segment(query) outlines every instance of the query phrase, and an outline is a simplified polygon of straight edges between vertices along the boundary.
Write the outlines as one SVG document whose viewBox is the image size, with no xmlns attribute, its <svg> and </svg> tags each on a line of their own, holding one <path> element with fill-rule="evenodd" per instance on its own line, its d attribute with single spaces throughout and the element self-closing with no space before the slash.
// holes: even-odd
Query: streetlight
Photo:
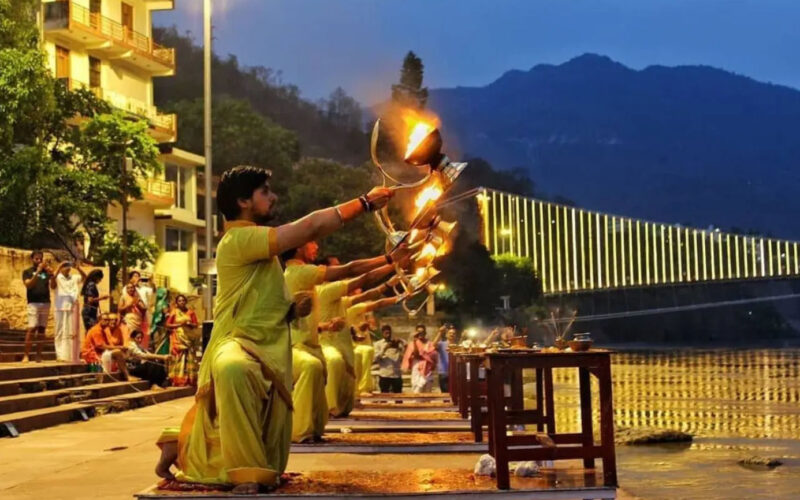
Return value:
<svg viewBox="0 0 800 500">
<path fill-rule="evenodd" d="M 205 257 L 209 262 L 213 257 L 213 219 L 211 198 L 212 194 L 212 140 L 211 117 L 211 19 L 212 9 L 211 0 L 204 0 L 204 138 L 204 146 L 205 158 L 204 173 L 205 195 L 204 203 L 205 213 Z M 206 312 L 205 319 L 209 320 L 213 319 L 213 300 L 212 293 L 213 277 L 211 273 L 207 271 L 206 278 L 206 286 L 204 292 L 204 307 Z"/>
</svg>

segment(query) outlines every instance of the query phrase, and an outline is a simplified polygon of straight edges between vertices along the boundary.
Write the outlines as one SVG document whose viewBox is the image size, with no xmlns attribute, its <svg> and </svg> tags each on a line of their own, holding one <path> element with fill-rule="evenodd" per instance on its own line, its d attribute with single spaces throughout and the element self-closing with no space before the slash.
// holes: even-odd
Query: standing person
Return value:
<svg viewBox="0 0 800 500">
<path fill-rule="evenodd" d="M 100 302 L 109 298 L 109 295 L 100 295 L 97 285 L 103 278 L 104 274 L 102 270 L 96 269 L 89 273 L 81 290 L 81 294 L 84 298 L 84 302 L 81 314 L 85 330 L 87 331 L 98 322 L 99 312 L 99 306 Z"/>
<path fill-rule="evenodd" d="M 282 267 L 278 258 L 281 253 L 332 233 L 363 213 L 383 208 L 394 193 L 386 188 L 374 188 L 367 194 L 338 206 L 316 211 L 296 221 L 276 227 L 266 227 L 278 199 L 269 186 L 270 171 L 253 167 L 237 167 L 224 173 L 217 188 L 217 205 L 226 218 L 225 231 L 217 247 L 218 292 L 216 299 L 214 327 L 201 363 L 195 405 L 188 411 L 180 429 L 167 429 L 158 440 L 162 453 L 155 471 L 160 476 L 177 481 L 234 485 L 233 494 L 253 494 L 276 486 L 287 464 L 291 437 L 292 380 L 290 322 L 297 317 L 307 316 L 311 310 L 311 300 L 306 296 L 293 300 L 287 293 Z M 175 477 L 169 469 L 176 462 L 179 470 Z"/>
<path fill-rule="evenodd" d="M 156 354 L 163 355 L 168 355 L 170 351 L 169 335 L 167 334 L 166 321 L 170 311 L 169 302 L 169 294 L 167 288 L 159 287 L 156 291 L 156 298 L 150 330 L 151 343 Z"/>
<path fill-rule="evenodd" d="M 122 294 L 118 306 L 118 312 L 121 316 L 123 321 L 129 332 L 137 331 L 141 331 L 143 326 L 146 307 L 139 294 L 134 283 L 129 281 Z M 143 344 L 147 345 L 149 338 L 147 335 Z"/>
<path fill-rule="evenodd" d="M 155 306 L 155 288 L 151 279 L 151 273 L 146 273 L 140 279 L 136 286 L 145 308 L 142 330 L 145 339 L 148 343 L 151 338 L 149 333 Z"/>
<path fill-rule="evenodd" d="M 82 282 L 87 278 L 85 273 L 78 264 L 74 268 L 79 274 L 70 274 L 74 267 L 70 261 L 64 261 L 58 267 L 54 275 L 50 280 L 50 288 L 55 290 L 55 309 L 54 313 L 55 325 L 55 347 L 57 360 L 65 362 L 78 362 L 80 358 L 80 350 L 79 301 L 78 297 Z"/>
<path fill-rule="evenodd" d="M 359 295 L 364 300 L 357 303 L 347 309 L 345 318 L 350 326 L 355 358 L 356 394 L 360 395 L 369 396 L 374 389 L 374 381 L 372 376 L 371 369 L 374 359 L 375 351 L 366 315 L 376 310 L 394 305 L 403 300 L 404 296 L 398 296 L 373 300 L 368 300 L 382 296 L 384 292 L 392 286 L 392 282 L 397 279 L 396 275 L 385 284 Z"/>
<path fill-rule="evenodd" d="M 449 362 L 448 349 L 449 345 L 456 343 L 456 330 L 452 325 L 448 327 L 443 325 L 441 329 L 446 329 L 445 338 L 436 344 L 438 359 L 437 369 L 439 382 L 440 391 L 443 393 L 449 393 Z"/>
<path fill-rule="evenodd" d="M 182 293 L 176 296 L 175 305 L 166 320 L 166 327 L 170 333 L 170 350 L 169 377 L 173 386 L 196 386 L 198 369 L 197 352 L 201 348 L 202 338 L 195 312 L 187 308 L 187 299 Z"/>
<path fill-rule="evenodd" d="M 410 343 L 407 348 L 403 361 L 403 370 L 411 373 L 411 384 L 413 393 L 424 393 L 431 392 L 433 381 L 433 373 L 437 365 L 437 355 L 435 342 L 429 342 L 426 337 L 426 328 L 424 324 L 418 324 Z"/>
<path fill-rule="evenodd" d="M 42 362 L 42 343 L 50 311 L 51 301 L 49 283 L 53 275 L 52 271 L 44 261 L 42 250 L 34 250 L 31 254 L 32 266 L 22 272 L 22 279 L 26 288 L 27 310 L 27 327 L 24 350 L 23 363 L 29 362 L 29 356 L 32 340 L 35 339 L 37 343 L 36 350 L 37 354 L 36 361 Z"/>
<path fill-rule="evenodd" d="M 379 387 L 382 393 L 401 393 L 403 385 L 401 366 L 403 354 L 406 348 L 406 344 L 401 338 L 393 338 L 392 333 L 392 329 L 390 325 L 384 324 L 381 328 L 382 339 L 375 343 L 375 359 L 378 365 L 379 371 Z"/>
</svg>

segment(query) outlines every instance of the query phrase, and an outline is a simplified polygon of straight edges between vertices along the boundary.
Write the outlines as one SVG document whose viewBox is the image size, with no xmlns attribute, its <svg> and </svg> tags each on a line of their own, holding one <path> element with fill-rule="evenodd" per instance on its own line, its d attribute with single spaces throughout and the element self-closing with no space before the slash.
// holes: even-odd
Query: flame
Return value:
<svg viewBox="0 0 800 500">
<path fill-rule="evenodd" d="M 435 127 L 425 122 L 419 121 L 413 128 L 409 136 L 406 153 L 404 158 L 408 158 L 425 138 L 429 133 L 433 131 Z"/>
<path fill-rule="evenodd" d="M 421 267 L 417 269 L 415 273 L 416 277 L 421 278 L 425 277 L 427 269 L 425 267 Z"/>
<path fill-rule="evenodd" d="M 436 201 L 443 193 L 442 189 L 437 185 L 431 185 L 421 191 L 415 200 L 415 205 L 418 209 L 422 209 L 428 202 Z"/>
<path fill-rule="evenodd" d="M 420 258 L 427 257 L 432 257 L 436 256 L 437 252 L 437 251 L 436 247 L 432 244 L 431 243 L 427 243 L 422 249 L 420 254 Z"/>
</svg>

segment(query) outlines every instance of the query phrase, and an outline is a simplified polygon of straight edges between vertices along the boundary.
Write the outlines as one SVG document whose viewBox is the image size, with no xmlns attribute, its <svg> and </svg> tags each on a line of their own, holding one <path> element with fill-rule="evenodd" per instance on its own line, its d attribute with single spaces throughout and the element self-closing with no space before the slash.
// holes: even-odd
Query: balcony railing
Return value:
<svg viewBox="0 0 800 500">
<path fill-rule="evenodd" d="M 141 185 L 144 192 L 146 194 L 160 198 L 170 198 L 174 200 L 175 190 L 175 184 L 172 182 L 152 178 L 141 180 Z"/>
<path fill-rule="evenodd" d="M 61 0 L 44 4 L 44 18 L 46 27 L 71 27 L 75 26 L 112 41 L 154 60 L 172 69 L 175 69 L 175 54 L 174 49 L 161 46 L 148 37 L 98 13 L 94 13 L 85 7 L 76 3 L 72 0 Z"/>
<path fill-rule="evenodd" d="M 58 80 L 63 83 L 68 89 L 75 90 L 79 88 L 83 88 L 91 90 L 98 98 L 107 102 L 112 106 L 123 111 L 145 118 L 153 127 L 168 131 L 173 134 L 176 132 L 176 114 L 161 114 L 156 107 L 147 104 L 134 98 L 131 98 L 122 94 L 99 87 L 92 87 L 87 83 L 73 78 L 63 77 Z"/>
</svg>

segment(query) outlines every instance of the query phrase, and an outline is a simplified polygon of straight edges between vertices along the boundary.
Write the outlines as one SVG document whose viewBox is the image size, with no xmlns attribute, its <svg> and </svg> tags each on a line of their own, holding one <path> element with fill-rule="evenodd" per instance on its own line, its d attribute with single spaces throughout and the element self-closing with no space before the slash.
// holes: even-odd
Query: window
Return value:
<svg viewBox="0 0 800 500">
<path fill-rule="evenodd" d="M 96 88 L 101 87 L 101 67 L 102 67 L 100 59 L 90 56 L 89 59 L 89 82 L 90 88 Z"/>
<path fill-rule="evenodd" d="M 69 49 L 56 45 L 56 79 L 69 79 L 71 75 L 70 74 L 70 53 Z"/>
<path fill-rule="evenodd" d="M 171 164 L 166 164 L 165 169 L 165 177 L 168 182 L 173 182 L 176 187 L 176 193 L 175 206 L 181 208 L 188 208 L 188 202 L 186 194 L 188 184 L 190 181 L 190 175 L 177 165 Z"/>
<path fill-rule="evenodd" d="M 90 13 L 95 14 L 100 14 L 101 10 L 102 0 L 90 0 Z"/>
<path fill-rule="evenodd" d="M 173 227 L 166 227 L 165 250 L 168 251 L 189 251 L 192 243 L 192 232 Z"/>
</svg>

